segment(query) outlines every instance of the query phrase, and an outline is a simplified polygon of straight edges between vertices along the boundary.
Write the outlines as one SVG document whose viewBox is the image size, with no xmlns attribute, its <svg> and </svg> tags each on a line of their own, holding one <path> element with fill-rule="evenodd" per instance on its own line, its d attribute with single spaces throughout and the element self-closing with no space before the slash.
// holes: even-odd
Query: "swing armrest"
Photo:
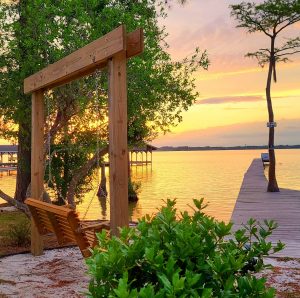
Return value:
<svg viewBox="0 0 300 298">
<path fill-rule="evenodd" d="M 110 228 L 110 226 L 109 221 L 107 221 L 100 223 L 96 224 L 86 225 L 82 225 L 82 226 L 79 230 L 78 232 L 84 232 L 89 230 L 100 231 L 103 229 L 109 230 Z"/>
</svg>

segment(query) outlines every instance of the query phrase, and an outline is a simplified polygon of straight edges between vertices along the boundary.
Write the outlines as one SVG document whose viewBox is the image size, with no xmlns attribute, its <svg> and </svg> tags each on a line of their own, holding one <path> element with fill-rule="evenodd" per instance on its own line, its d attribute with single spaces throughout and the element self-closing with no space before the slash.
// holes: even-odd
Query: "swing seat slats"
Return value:
<svg viewBox="0 0 300 298">
<path fill-rule="evenodd" d="M 84 258 L 89 257 L 91 254 L 90 248 L 96 247 L 97 241 L 96 232 L 99 232 L 103 229 L 110 230 L 109 222 L 105 222 L 97 224 L 90 225 L 80 222 L 78 215 L 75 211 L 67 207 L 54 205 L 32 198 L 25 199 L 25 201 L 31 213 L 34 222 L 41 236 L 50 233 L 55 234 L 60 245 L 71 243 L 76 243 L 81 251 Z"/>
</svg>

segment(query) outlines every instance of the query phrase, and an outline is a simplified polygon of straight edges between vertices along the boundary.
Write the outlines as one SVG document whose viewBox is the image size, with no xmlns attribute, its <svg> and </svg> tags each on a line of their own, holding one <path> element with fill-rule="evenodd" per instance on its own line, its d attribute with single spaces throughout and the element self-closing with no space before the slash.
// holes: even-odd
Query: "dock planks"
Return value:
<svg viewBox="0 0 300 298">
<path fill-rule="evenodd" d="M 284 250 L 274 255 L 275 256 L 282 256 L 300 258 L 300 191 L 289 189 L 284 189 L 280 188 L 280 193 L 267 193 L 267 180 L 264 174 L 263 165 L 261 159 L 254 159 L 244 176 L 240 191 L 232 214 L 231 221 L 234 222 L 234 229 L 240 228 L 242 223 L 246 223 L 250 217 L 254 218 L 260 221 L 273 219 L 280 225 L 269 238 L 269 241 L 275 243 L 280 240 L 287 245 Z"/>
</svg>

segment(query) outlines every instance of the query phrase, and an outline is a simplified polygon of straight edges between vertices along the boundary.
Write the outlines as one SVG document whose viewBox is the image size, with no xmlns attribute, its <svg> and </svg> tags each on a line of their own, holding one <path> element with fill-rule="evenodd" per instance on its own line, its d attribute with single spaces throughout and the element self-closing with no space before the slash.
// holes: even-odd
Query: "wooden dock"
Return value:
<svg viewBox="0 0 300 298">
<path fill-rule="evenodd" d="M 152 165 L 152 161 L 130 161 L 130 166 L 143 166 Z M 109 162 L 104 162 L 105 167 L 109 167 Z"/>
<path fill-rule="evenodd" d="M 9 176 L 11 173 L 12 172 L 16 172 L 17 170 L 17 163 L 12 163 L 10 162 L 6 163 L 0 162 L 0 174 L 3 173 L 7 173 Z"/>
<path fill-rule="evenodd" d="M 130 165 L 135 166 L 143 166 L 152 165 L 152 161 L 130 161 Z"/>
<path fill-rule="evenodd" d="M 284 250 L 274 255 L 275 256 L 282 256 L 300 258 L 300 191 L 289 189 L 283 189 L 281 188 L 279 193 L 269 193 L 266 191 L 267 187 L 267 180 L 264 174 L 263 164 L 261 159 L 254 159 L 244 176 L 240 191 L 234 209 L 231 219 L 235 224 L 233 229 L 236 229 L 240 227 L 242 223 L 246 223 L 250 217 L 254 218 L 262 222 L 265 219 L 272 219 L 276 221 L 279 226 L 270 237 L 269 241 L 275 243 L 280 240 L 287 245 Z"/>
</svg>

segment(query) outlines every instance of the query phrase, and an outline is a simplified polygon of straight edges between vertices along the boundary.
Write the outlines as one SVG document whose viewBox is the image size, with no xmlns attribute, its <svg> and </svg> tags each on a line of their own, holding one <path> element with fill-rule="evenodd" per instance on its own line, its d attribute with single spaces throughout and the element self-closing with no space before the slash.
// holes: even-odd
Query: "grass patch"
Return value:
<svg viewBox="0 0 300 298">
<path fill-rule="evenodd" d="M 17 252 L 21 250 L 22 251 L 21 247 L 28 247 L 29 242 L 30 232 L 29 234 L 30 221 L 24 213 L 19 211 L 8 212 L 4 211 L 5 212 L 0 212 L 0 256 L 9 253 L 13 253 Z"/>
<path fill-rule="evenodd" d="M 31 237 L 30 236 L 30 223 L 27 219 L 22 219 L 22 221 L 15 224 L 10 225 L 9 228 L 6 238 L 8 240 L 9 244 L 14 245 L 19 247 L 26 246 L 24 247 L 29 246 Z"/>
<path fill-rule="evenodd" d="M 15 211 L 11 212 L 1 212 L 0 215 L 0 236 L 5 236 L 9 230 L 9 227 L 12 225 L 18 225 L 22 224 L 22 222 L 26 221 L 30 222 L 26 215 L 22 212 L 18 211 Z"/>
</svg>

